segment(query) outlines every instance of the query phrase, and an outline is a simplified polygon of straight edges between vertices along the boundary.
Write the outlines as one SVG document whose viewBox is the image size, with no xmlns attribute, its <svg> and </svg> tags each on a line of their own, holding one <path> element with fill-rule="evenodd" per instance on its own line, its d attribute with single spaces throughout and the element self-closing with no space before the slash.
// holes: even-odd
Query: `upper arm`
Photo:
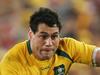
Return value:
<svg viewBox="0 0 100 75">
<path fill-rule="evenodd" d="M 1 75 L 18 75 L 18 68 L 19 70 L 18 65 L 20 64 L 18 60 L 18 56 L 16 50 L 17 50 L 16 47 L 14 47 L 11 49 L 6 53 L 1 61 Z"/>
<path fill-rule="evenodd" d="M 17 69 L 18 65 L 17 67 L 17 62 L 13 61 L 15 62 L 11 61 L 9 62 L 2 62 L 1 64 L 1 68 L 0 66 L 1 70 L 1 75 L 18 75 L 18 71 L 17 73 L 18 67 Z"/>
<path fill-rule="evenodd" d="M 69 42 L 67 42 L 66 46 L 67 44 L 67 51 L 74 61 L 80 63 L 88 64 L 92 64 L 92 58 L 93 60 L 92 56 L 93 58 L 93 52 L 95 48 L 95 46 L 86 44 L 84 42 L 80 42 L 73 39 L 70 39 Z"/>
</svg>

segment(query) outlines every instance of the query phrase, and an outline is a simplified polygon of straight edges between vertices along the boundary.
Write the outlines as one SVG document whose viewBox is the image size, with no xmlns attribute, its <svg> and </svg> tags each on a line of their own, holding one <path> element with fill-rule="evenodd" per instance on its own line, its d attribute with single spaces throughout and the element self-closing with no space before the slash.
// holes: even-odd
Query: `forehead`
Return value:
<svg viewBox="0 0 100 75">
<path fill-rule="evenodd" d="M 55 33 L 56 32 L 60 33 L 59 32 L 59 28 L 55 25 L 54 27 L 50 27 L 47 25 L 43 23 L 39 25 L 38 26 L 38 31 L 36 32 L 41 32 L 39 33 L 44 32 L 51 34 Z"/>
</svg>

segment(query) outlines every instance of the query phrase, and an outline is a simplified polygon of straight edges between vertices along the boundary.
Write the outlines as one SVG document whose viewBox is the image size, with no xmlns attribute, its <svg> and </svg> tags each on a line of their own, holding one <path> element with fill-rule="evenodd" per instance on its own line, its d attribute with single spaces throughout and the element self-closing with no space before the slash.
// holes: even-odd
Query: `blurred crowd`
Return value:
<svg viewBox="0 0 100 75">
<path fill-rule="evenodd" d="M 10 48 L 15 44 L 21 41 L 23 41 L 29 37 L 27 37 L 28 27 L 29 24 L 28 24 L 30 16 L 36 10 L 40 7 L 46 7 L 50 8 L 56 12 L 58 13 L 60 20 L 63 26 L 62 29 L 61 33 L 61 37 L 71 37 L 81 41 L 83 41 L 89 44 L 93 44 L 99 46 L 100 48 L 100 24 L 100 0 L 0 0 L 0 60 L 7 51 Z M 88 67 L 85 65 L 76 64 L 74 65 L 73 65 L 69 73 L 69 75 L 100 75 L 100 68 L 94 68 Z"/>
</svg>

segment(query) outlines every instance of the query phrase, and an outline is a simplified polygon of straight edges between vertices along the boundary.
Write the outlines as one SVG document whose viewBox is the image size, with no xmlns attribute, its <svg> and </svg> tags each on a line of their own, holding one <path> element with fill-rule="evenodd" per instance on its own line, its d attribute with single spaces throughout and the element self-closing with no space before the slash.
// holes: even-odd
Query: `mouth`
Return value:
<svg viewBox="0 0 100 75">
<path fill-rule="evenodd" d="M 55 49 L 51 48 L 44 48 L 43 51 L 50 52 L 48 51 L 53 51 Z"/>
<path fill-rule="evenodd" d="M 55 49 L 53 48 L 42 48 L 40 51 L 41 58 L 43 59 L 47 59 L 51 58 L 54 54 L 55 53 Z"/>
</svg>

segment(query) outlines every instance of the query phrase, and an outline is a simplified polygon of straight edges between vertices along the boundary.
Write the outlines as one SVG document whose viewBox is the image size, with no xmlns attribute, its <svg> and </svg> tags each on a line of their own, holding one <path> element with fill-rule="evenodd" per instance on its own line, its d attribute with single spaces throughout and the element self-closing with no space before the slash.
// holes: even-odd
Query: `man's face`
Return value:
<svg viewBox="0 0 100 75">
<path fill-rule="evenodd" d="M 58 26 L 57 28 L 55 24 L 55 27 L 48 27 L 46 24 L 42 23 L 42 24 L 38 26 L 38 29 L 36 33 L 33 33 L 30 29 L 29 34 L 30 39 L 31 43 L 31 47 L 33 52 L 33 54 L 37 59 L 41 60 L 45 60 L 49 59 L 53 56 L 55 52 L 58 47 L 59 43 L 59 30 Z"/>
</svg>

